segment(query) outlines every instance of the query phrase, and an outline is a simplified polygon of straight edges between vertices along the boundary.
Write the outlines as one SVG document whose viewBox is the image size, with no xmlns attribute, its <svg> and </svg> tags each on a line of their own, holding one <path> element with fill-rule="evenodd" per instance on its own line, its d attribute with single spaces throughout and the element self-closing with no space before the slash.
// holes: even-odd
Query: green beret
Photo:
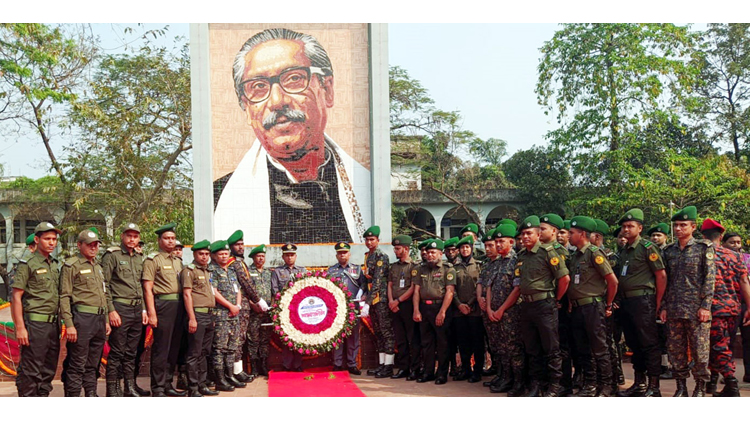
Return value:
<svg viewBox="0 0 750 440">
<path fill-rule="evenodd" d="M 444 243 L 442 240 L 438 239 L 432 239 L 428 245 L 427 244 L 426 249 L 437 249 L 443 251 L 444 247 Z"/>
<path fill-rule="evenodd" d="M 452 248 L 456 248 L 460 239 L 459 237 L 453 237 L 449 239 L 445 241 L 444 240 L 443 247 L 445 249 Z"/>
<path fill-rule="evenodd" d="M 668 235 L 670 231 L 670 225 L 662 222 L 655 225 L 649 229 L 645 234 L 649 236 L 654 233 L 657 232 L 664 233 L 662 234 Z"/>
<path fill-rule="evenodd" d="M 261 253 L 265 253 L 265 246 L 266 245 L 262 244 L 258 246 L 253 248 L 249 253 L 249 257 L 252 257 L 257 254 Z"/>
<path fill-rule="evenodd" d="M 636 221 L 642 224 L 644 220 L 644 215 L 642 209 L 635 208 L 626 212 L 620 219 L 618 223 L 620 225 L 627 221 Z"/>
<path fill-rule="evenodd" d="M 34 232 L 35 235 L 39 233 L 45 232 L 52 231 L 56 232 L 58 234 L 62 234 L 63 231 L 57 228 L 52 224 L 49 222 L 41 222 L 35 227 Z"/>
<path fill-rule="evenodd" d="M 596 230 L 594 232 L 600 233 L 603 236 L 607 236 L 605 235 L 609 234 L 610 228 L 608 224 L 602 220 L 598 219 L 595 219 L 597 226 Z"/>
<path fill-rule="evenodd" d="M 461 245 L 467 244 L 473 246 L 474 241 L 472 236 L 469 235 L 469 236 L 464 237 L 459 240 L 458 241 L 456 245 L 458 247 L 463 246 Z"/>
<path fill-rule="evenodd" d="M 515 238 L 517 230 L 513 225 L 509 224 L 501 224 L 495 229 L 495 233 L 493 235 L 497 238 L 504 237 Z"/>
<path fill-rule="evenodd" d="M 209 248 L 212 254 L 222 250 L 229 250 L 229 246 L 227 242 L 224 240 L 219 240 L 212 243 L 211 243 Z"/>
<path fill-rule="evenodd" d="M 366 238 L 372 236 L 379 237 L 380 231 L 380 227 L 378 226 L 372 226 L 366 230 L 363 236 Z"/>
<path fill-rule="evenodd" d="M 481 239 L 482 242 L 484 243 L 495 240 L 494 239 L 494 235 L 495 229 L 491 229 L 487 231 Z"/>
<path fill-rule="evenodd" d="M 525 230 L 523 229 L 539 227 L 540 225 L 540 221 L 539 217 L 535 215 L 532 215 L 525 218 L 519 227 L 519 232 Z"/>
<path fill-rule="evenodd" d="M 426 248 L 430 243 L 430 242 L 435 239 L 428 239 L 423 241 L 418 244 L 418 249 L 421 250 Z"/>
<path fill-rule="evenodd" d="M 296 245 L 292 243 L 287 243 L 282 246 L 282 254 L 289 253 L 296 253 L 297 249 Z"/>
<path fill-rule="evenodd" d="M 238 242 L 238 241 L 243 240 L 244 235 L 242 230 L 236 230 L 227 240 L 227 241 L 230 246 L 233 245 Z"/>
<path fill-rule="evenodd" d="M 195 253 L 196 251 L 203 250 L 207 250 L 209 249 L 211 244 L 209 240 L 203 240 L 196 243 L 192 246 L 192 252 Z"/>
<path fill-rule="evenodd" d="M 559 229 L 570 230 L 571 224 L 571 220 L 564 220 L 564 224 L 562 228 Z"/>
<path fill-rule="evenodd" d="M 128 223 L 123 227 L 122 231 L 123 233 L 127 231 L 134 231 L 139 233 L 141 232 L 139 227 L 137 224 L 133 223 Z"/>
<path fill-rule="evenodd" d="M 540 217 L 540 223 L 546 223 L 558 229 L 562 229 L 564 226 L 564 220 L 559 215 L 552 213 L 546 214 Z"/>
<path fill-rule="evenodd" d="M 597 224 L 595 220 L 589 217 L 583 216 L 574 216 L 571 220 L 571 228 L 575 228 L 580 229 L 587 232 L 596 232 L 597 228 Z"/>
<path fill-rule="evenodd" d="M 341 251 L 350 251 L 351 247 L 348 242 L 337 242 L 334 247 L 336 251 L 336 252 Z"/>
<path fill-rule="evenodd" d="M 29 246 L 34 243 L 34 240 L 35 234 L 31 234 L 29 235 L 28 235 L 25 241 L 25 243 L 28 247 Z"/>
<path fill-rule="evenodd" d="M 392 245 L 394 246 L 398 245 L 405 246 L 410 246 L 412 243 L 412 239 L 410 236 L 406 235 L 397 235 L 392 241 Z"/>
<path fill-rule="evenodd" d="M 617 227 L 612 233 L 613 237 L 618 238 L 622 228 L 621 227 Z"/>
<path fill-rule="evenodd" d="M 159 236 L 161 236 L 164 232 L 168 232 L 169 231 L 174 232 L 177 225 L 177 224 L 173 222 L 162 226 L 154 231 Z"/>
<path fill-rule="evenodd" d="M 477 235 L 479 234 L 479 230 L 478 226 L 474 223 L 469 223 L 460 230 L 459 235 L 463 235 L 466 232 L 472 232 Z"/>
<path fill-rule="evenodd" d="M 498 222 L 497 226 L 506 224 L 511 225 L 515 229 L 517 229 L 518 225 L 514 220 L 510 219 L 502 219 Z"/>
<path fill-rule="evenodd" d="M 697 221 L 697 208 L 694 206 L 687 206 L 673 215 L 671 219 L 673 221 L 684 221 L 688 220 Z"/>
</svg>

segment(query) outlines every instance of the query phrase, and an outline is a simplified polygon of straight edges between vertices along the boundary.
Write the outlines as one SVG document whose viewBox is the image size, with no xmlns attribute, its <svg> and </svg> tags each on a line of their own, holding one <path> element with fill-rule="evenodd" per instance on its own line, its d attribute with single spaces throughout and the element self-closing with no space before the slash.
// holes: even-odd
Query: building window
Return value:
<svg viewBox="0 0 750 440">
<path fill-rule="evenodd" d="M 25 238 L 34 233 L 35 227 L 36 227 L 36 223 L 35 222 L 26 220 L 25 223 L 25 232 L 22 237 L 25 243 Z"/>
<path fill-rule="evenodd" d="M 0 219 L 0 243 L 6 243 L 7 241 L 6 228 L 6 223 L 4 219 Z"/>
</svg>

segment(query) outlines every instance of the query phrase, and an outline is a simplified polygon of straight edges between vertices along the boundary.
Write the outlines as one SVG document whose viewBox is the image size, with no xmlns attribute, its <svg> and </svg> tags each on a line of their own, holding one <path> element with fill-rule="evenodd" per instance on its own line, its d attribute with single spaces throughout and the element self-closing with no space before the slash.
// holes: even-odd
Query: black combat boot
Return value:
<svg viewBox="0 0 750 440">
<path fill-rule="evenodd" d="M 141 397 L 140 395 L 135 388 L 135 384 L 134 386 L 135 380 L 125 379 L 124 381 L 124 385 L 123 396 L 126 397 Z"/>
<path fill-rule="evenodd" d="M 618 397 L 638 397 L 643 396 L 647 389 L 645 373 L 636 371 L 633 385 L 627 389 L 619 392 L 617 394 Z"/>
<path fill-rule="evenodd" d="M 269 373 L 269 371 L 266 357 L 261 357 L 263 358 L 260 358 L 258 366 L 259 368 L 258 372 L 261 376 L 268 377 Z"/>
<path fill-rule="evenodd" d="M 379 365 L 377 368 L 373 369 L 369 369 L 366 374 L 369 376 L 374 376 L 379 372 L 382 370 L 385 365 L 383 364 L 379 364 Z"/>
<path fill-rule="evenodd" d="M 183 397 L 187 396 L 187 391 L 180 391 L 173 388 L 172 384 L 169 380 L 165 386 L 165 394 L 170 397 Z"/>
<path fill-rule="evenodd" d="M 123 389 L 122 389 L 120 380 L 118 379 L 116 382 L 116 396 L 119 397 L 124 397 Z"/>
<path fill-rule="evenodd" d="M 233 367 L 230 362 L 230 364 L 225 366 L 225 378 L 227 382 L 231 385 L 236 388 L 244 388 L 248 385 L 236 379 L 235 378 L 233 372 Z"/>
<path fill-rule="evenodd" d="M 251 383 L 255 378 L 255 376 L 251 374 L 249 375 L 243 371 L 242 370 L 239 374 L 235 374 L 233 377 L 237 380 L 243 383 Z"/>
<path fill-rule="evenodd" d="M 522 396 L 524 397 L 540 397 L 541 395 L 540 383 L 536 380 L 532 380 L 530 383 L 529 388 L 526 393 Z"/>
<path fill-rule="evenodd" d="M 96 390 L 85 391 L 85 397 L 99 397 L 96 391 Z"/>
<path fill-rule="evenodd" d="M 740 397 L 739 385 L 738 380 L 733 376 L 724 378 L 725 385 L 720 393 L 714 393 L 714 396 L 719 397 Z"/>
<path fill-rule="evenodd" d="M 198 387 L 198 391 L 204 396 L 214 396 L 219 395 L 218 391 L 211 390 L 204 382 L 204 384 L 200 384 Z"/>
<path fill-rule="evenodd" d="M 688 392 L 686 383 L 686 379 L 676 379 L 676 383 L 677 387 L 676 391 L 673 397 L 688 397 Z"/>
<path fill-rule="evenodd" d="M 215 385 L 215 370 L 210 368 L 208 368 L 206 376 L 207 377 L 206 382 L 206 386 L 209 387 L 214 387 Z M 211 363 L 210 360 L 207 360 L 208 366 L 211 367 Z"/>
<path fill-rule="evenodd" d="M 503 365 L 502 369 L 502 374 L 500 380 L 494 384 L 490 383 L 490 393 L 506 393 L 510 391 L 513 385 L 514 378 L 511 370 L 510 365 Z"/>
<path fill-rule="evenodd" d="M 376 372 L 375 378 L 390 378 L 394 373 L 392 364 L 388 365 L 384 365 L 384 366 L 377 374 Z"/>
<path fill-rule="evenodd" d="M 203 397 L 203 396 L 200 392 L 197 386 L 192 386 L 194 387 L 189 387 L 188 394 L 189 397 Z"/>
<path fill-rule="evenodd" d="M 706 382 L 702 379 L 695 379 L 695 383 L 696 383 L 694 390 L 692 394 L 692 397 L 705 397 L 705 388 Z"/>
<path fill-rule="evenodd" d="M 649 376 L 648 381 L 648 386 L 646 391 L 643 395 L 643 397 L 661 397 L 660 388 L 660 376 Z"/>
<path fill-rule="evenodd" d="M 594 397 L 597 393 L 597 389 L 596 385 L 590 382 L 585 382 L 583 385 L 575 395 L 575 397 Z"/>
<path fill-rule="evenodd" d="M 717 387 L 718 377 L 718 373 L 712 372 L 711 373 L 710 379 L 709 381 L 706 385 L 706 394 L 715 394 Z"/>
<path fill-rule="evenodd" d="M 612 385 L 609 383 L 599 383 L 596 389 L 595 397 L 610 397 L 616 393 L 613 393 Z"/>
<path fill-rule="evenodd" d="M 561 393 L 563 390 L 562 386 L 558 383 L 557 383 L 552 382 L 549 386 L 547 390 L 543 395 L 545 397 L 560 397 Z"/>
<path fill-rule="evenodd" d="M 235 390 L 235 387 L 228 382 L 224 376 L 224 372 L 219 368 L 214 369 L 215 390 L 218 391 L 231 392 Z"/>
<path fill-rule="evenodd" d="M 138 395 L 142 397 L 147 397 L 151 395 L 151 391 L 143 389 L 138 386 L 137 381 L 137 377 L 136 375 L 133 379 L 133 388 Z"/>
<path fill-rule="evenodd" d="M 119 397 L 117 391 L 117 386 L 119 382 L 119 380 L 107 380 L 106 383 L 106 397 Z"/>
<path fill-rule="evenodd" d="M 514 366 L 512 371 L 513 375 L 513 383 L 512 388 L 508 391 L 507 396 L 510 397 L 521 397 L 524 393 L 524 388 L 525 380 L 522 367 L 516 367 Z"/>
</svg>

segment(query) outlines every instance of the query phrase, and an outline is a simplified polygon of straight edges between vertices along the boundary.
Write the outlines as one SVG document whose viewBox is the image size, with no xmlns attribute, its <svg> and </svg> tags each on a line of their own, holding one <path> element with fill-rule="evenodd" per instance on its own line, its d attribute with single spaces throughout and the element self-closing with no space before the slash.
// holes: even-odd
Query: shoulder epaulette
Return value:
<svg viewBox="0 0 750 440">
<path fill-rule="evenodd" d="M 195 269 L 195 265 L 191 263 L 192 264 L 190 264 L 186 267 L 192 270 Z"/>
<path fill-rule="evenodd" d="M 642 240 L 644 247 L 648 248 L 652 246 L 653 244 L 653 243 L 649 241 L 644 239 L 645 240 Z"/>
<path fill-rule="evenodd" d="M 158 254 L 158 253 L 154 252 L 156 253 L 152 253 L 147 256 L 146 259 L 151 259 L 151 260 L 155 258 Z"/>
<path fill-rule="evenodd" d="M 714 243 L 712 241 L 704 239 L 697 240 L 699 241 L 697 242 L 701 243 L 705 244 L 708 247 L 713 247 L 714 245 Z"/>
<path fill-rule="evenodd" d="M 594 252 L 600 250 L 597 246 L 593 245 L 590 245 L 590 248 L 592 252 Z"/>
<path fill-rule="evenodd" d="M 65 266 L 72 267 L 75 262 L 77 259 L 77 257 L 71 257 L 67 259 L 66 259 L 64 263 Z"/>
<path fill-rule="evenodd" d="M 443 265 L 449 268 L 453 268 L 455 266 L 452 263 L 448 262 L 444 262 Z"/>
<path fill-rule="evenodd" d="M 19 264 L 21 263 L 28 264 L 28 261 L 24 259 L 19 259 Z"/>
<path fill-rule="evenodd" d="M 541 246 L 540 247 L 546 251 L 554 251 L 554 245 L 552 244 L 541 244 Z"/>
<path fill-rule="evenodd" d="M 117 246 L 114 246 L 112 247 L 107 248 L 106 253 L 114 252 L 121 249 Z"/>
<path fill-rule="evenodd" d="M 551 244 L 554 246 L 552 247 L 557 248 L 562 248 L 562 246 L 559 242 L 555 242 Z"/>
</svg>

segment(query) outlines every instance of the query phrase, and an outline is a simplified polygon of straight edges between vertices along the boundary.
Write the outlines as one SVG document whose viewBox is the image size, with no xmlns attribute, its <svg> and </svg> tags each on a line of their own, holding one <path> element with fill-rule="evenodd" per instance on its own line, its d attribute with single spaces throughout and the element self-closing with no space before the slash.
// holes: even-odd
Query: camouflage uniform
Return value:
<svg viewBox="0 0 750 440">
<path fill-rule="evenodd" d="M 513 371 L 515 378 L 520 380 L 525 364 L 524 348 L 519 326 L 520 314 L 520 307 L 512 307 L 504 313 L 500 323 L 492 322 L 492 324 L 499 324 L 496 338 L 500 360 L 505 371 Z M 518 257 L 513 249 L 508 255 L 499 257 L 496 261 L 496 268 L 491 275 L 489 282 L 491 290 L 491 308 L 496 311 L 507 299 L 513 288 L 514 271 Z"/>
<path fill-rule="evenodd" d="M 710 344 L 709 367 L 712 373 L 719 373 L 725 377 L 734 376 L 735 368 L 731 344 L 732 338 L 736 333 L 737 325 L 737 317 L 740 313 L 741 307 L 739 300 L 740 296 L 739 279 L 748 277 L 748 270 L 738 253 L 724 247 L 717 247 L 715 263 L 716 269 L 716 280 L 711 309 L 712 317 L 710 332 Z"/>
<path fill-rule="evenodd" d="M 500 323 L 491 321 L 488 316 L 486 311 L 482 311 L 482 318 L 488 342 L 488 350 L 493 362 L 493 367 L 497 367 L 501 362 L 499 359 L 500 345 Z M 500 262 L 497 258 L 482 265 L 480 274 L 478 279 L 477 284 L 482 286 L 481 296 L 486 299 L 486 288 L 490 286 L 499 268 Z"/>
<path fill-rule="evenodd" d="M 575 365 L 576 375 L 583 371 L 583 367 L 577 358 L 573 355 L 576 351 L 571 322 L 571 313 L 568 312 L 567 307 L 560 307 L 558 310 L 558 327 L 560 354 L 562 362 L 562 372 L 561 385 L 567 389 L 572 389 L 573 385 L 573 368 Z M 558 255 L 562 263 L 566 265 L 570 257 L 570 252 L 567 246 L 562 246 L 558 241 L 553 241 L 547 244 L 552 245 L 554 250 Z M 568 305 L 567 293 L 560 299 L 559 304 Z"/>
<path fill-rule="evenodd" d="M 259 299 L 251 287 L 248 269 L 243 257 L 241 256 L 234 256 L 230 259 L 229 266 L 229 270 L 233 271 L 242 292 L 241 305 L 241 309 L 238 318 L 238 327 L 236 339 L 237 349 L 235 353 L 235 361 L 242 360 L 243 350 L 246 343 L 249 351 L 248 327 L 251 315 L 255 312 L 251 311 L 250 303 L 257 303 Z"/>
<path fill-rule="evenodd" d="M 369 252 L 365 254 L 365 263 L 363 267 L 367 279 L 368 291 L 367 303 L 371 305 L 370 313 L 376 340 L 377 352 L 394 355 L 395 339 L 391 321 L 390 310 L 388 306 L 387 293 L 387 288 L 389 268 L 389 260 L 387 255 L 377 248 L 371 253 Z"/>
<path fill-rule="evenodd" d="M 716 273 L 715 260 L 715 250 L 713 244 L 708 241 L 691 238 L 682 251 L 677 243 L 673 243 L 664 250 L 668 280 L 668 287 L 663 300 L 662 307 L 667 313 L 667 346 L 674 368 L 674 378 L 685 380 L 688 376 L 688 345 L 695 363 L 692 370 L 694 378 L 706 381 L 710 378 L 707 367 L 709 355 L 710 322 L 699 322 L 697 315 L 699 309 L 711 310 Z"/>
<path fill-rule="evenodd" d="M 237 349 L 239 320 L 237 316 L 231 317 L 228 309 L 217 303 L 213 311 L 215 326 L 214 337 L 212 347 L 212 353 L 213 369 L 224 371 L 225 366 L 232 366 L 235 359 L 235 353 Z M 229 268 L 223 268 L 214 262 L 210 262 L 208 268 L 211 273 L 211 283 L 228 302 L 236 304 L 239 287 L 235 272 Z"/>
<path fill-rule="evenodd" d="M 247 340 L 248 352 L 252 361 L 264 361 L 268 358 L 272 327 L 270 326 L 261 326 L 262 323 L 271 323 L 271 318 L 268 312 L 257 311 L 250 311 Z M 260 272 L 255 265 L 251 265 L 248 269 L 251 285 L 253 290 L 259 299 L 263 299 L 270 306 L 272 302 L 271 283 L 271 269 L 265 268 Z"/>
<path fill-rule="evenodd" d="M 613 385 L 619 384 L 619 377 L 623 377 L 622 360 L 622 355 L 623 351 L 621 342 L 623 330 L 619 320 L 619 316 L 618 309 L 613 309 L 612 315 L 606 319 L 606 330 L 608 351 L 611 365 L 613 378 L 612 379 Z M 610 248 L 599 248 L 605 255 L 612 268 L 615 268 L 617 261 L 617 256 Z M 617 295 L 613 303 L 619 307 L 619 298 Z"/>
</svg>

